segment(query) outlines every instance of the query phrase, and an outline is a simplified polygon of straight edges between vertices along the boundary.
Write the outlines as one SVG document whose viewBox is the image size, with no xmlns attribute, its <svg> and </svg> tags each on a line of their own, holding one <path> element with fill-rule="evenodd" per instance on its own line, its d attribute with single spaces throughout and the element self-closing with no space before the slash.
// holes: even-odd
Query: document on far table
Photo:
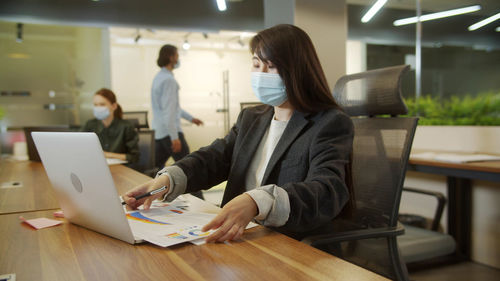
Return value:
<svg viewBox="0 0 500 281">
<path fill-rule="evenodd" d="M 411 158 L 427 160 L 441 161 L 445 162 L 458 163 L 476 162 L 487 161 L 500 161 L 500 156 L 496 155 L 482 154 L 469 154 L 447 153 L 423 152 L 421 153 L 414 153 L 410 155 Z"/>
<path fill-rule="evenodd" d="M 124 164 L 129 163 L 125 160 L 124 160 L 113 158 L 106 158 L 107 164 L 109 165 L 113 165 Z"/>
</svg>

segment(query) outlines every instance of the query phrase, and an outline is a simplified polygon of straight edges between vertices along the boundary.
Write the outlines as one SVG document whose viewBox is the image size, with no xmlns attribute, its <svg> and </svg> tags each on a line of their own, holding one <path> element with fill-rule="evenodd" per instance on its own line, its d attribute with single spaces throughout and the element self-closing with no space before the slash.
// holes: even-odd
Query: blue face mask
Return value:
<svg viewBox="0 0 500 281">
<path fill-rule="evenodd" d="M 278 106 L 284 103 L 287 99 L 287 95 L 285 87 L 281 78 L 278 74 L 267 73 L 261 72 L 251 72 L 251 82 L 252 88 L 254 93 L 261 102 L 273 106 Z"/>
<path fill-rule="evenodd" d="M 94 106 L 93 111 L 95 118 L 97 118 L 99 120 L 104 120 L 109 117 L 110 113 L 110 111 L 108 107 L 104 106 Z"/>
</svg>

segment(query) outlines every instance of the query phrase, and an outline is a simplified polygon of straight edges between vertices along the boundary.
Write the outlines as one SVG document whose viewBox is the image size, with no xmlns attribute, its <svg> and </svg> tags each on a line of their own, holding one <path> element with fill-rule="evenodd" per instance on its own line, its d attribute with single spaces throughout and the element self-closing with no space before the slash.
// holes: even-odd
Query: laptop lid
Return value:
<svg viewBox="0 0 500 281">
<path fill-rule="evenodd" d="M 65 216 L 70 222 L 124 241 L 133 244 L 134 238 L 123 209 L 101 146 L 96 133 L 58 132 L 33 132 L 32 136 L 37 149 L 50 181 L 55 191 Z"/>
</svg>

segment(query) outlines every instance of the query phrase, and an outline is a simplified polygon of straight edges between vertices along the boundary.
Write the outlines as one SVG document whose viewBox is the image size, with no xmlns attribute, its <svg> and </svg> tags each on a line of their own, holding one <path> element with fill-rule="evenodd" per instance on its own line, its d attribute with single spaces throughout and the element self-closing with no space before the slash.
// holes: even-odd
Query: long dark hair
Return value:
<svg viewBox="0 0 500 281">
<path fill-rule="evenodd" d="M 166 44 L 160 49 L 157 61 L 157 65 L 160 67 L 163 67 L 171 63 L 170 58 L 176 54 L 177 52 L 177 47 L 174 46 L 169 44 Z"/>
<path fill-rule="evenodd" d="M 250 43 L 250 51 L 257 56 L 265 63 L 272 62 L 276 67 L 283 81 L 287 91 L 288 100 L 295 109 L 302 112 L 309 113 L 317 112 L 332 108 L 340 108 L 334 99 L 331 93 L 316 52 L 309 36 L 301 29 L 295 26 L 287 24 L 281 24 L 261 31 L 253 37 Z"/>
<path fill-rule="evenodd" d="M 250 51 L 257 56 L 265 63 L 272 62 L 276 67 L 286 87 L 288 100 L 296 110 L 307 113 L 314 113 L 333 108 L 341 109 L 334 99 L 332 95 L 318 57 L 310 37 L 301 29 L 295 26 L 287 24 L 281 24 L 261 31 L 251 39 L 250 46 Z M 349 163 L 345 167 L 345 182 L 350 194 L 348 202 L 339 215 L 342 217 L 350 217 L 353 213 L 355 206 L 355 197 L 352 178 L 352 153 L 351 151 Z"/>
<path fill-rule="evenodd" d="M 102 88 L 95 93 L 95 95 L 99 95 L 103 97 L 109 101 L 112 104 L 116 103 L 117 105 L 117 107 L 113 114 L 114 118 L 121 119 L 123 118 L 123 112 L 121 107 L 117 102 L 116 96 L 111 90 L 104 88 Z"/>
</svg>

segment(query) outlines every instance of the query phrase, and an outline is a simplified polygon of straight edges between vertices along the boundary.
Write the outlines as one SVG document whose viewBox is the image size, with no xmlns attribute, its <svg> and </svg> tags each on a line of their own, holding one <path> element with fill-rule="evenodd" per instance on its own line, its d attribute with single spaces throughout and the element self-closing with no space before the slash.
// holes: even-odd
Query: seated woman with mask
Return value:
<svg viewBox="0 0 500 281">
<path fill-rule="evenodd" d="M 332 96 L 319 60 L 310 38 L 304 31 L 293 25 L 278 25 L 258 33 L 250 42 L 252 61 L 251 83 L 254 93 L 264 105 L 243 109 L 240 113 L 236 123 L 224 138 L 215 140 L 212 144 L 188 155 L 181 160 L 159 172 L 156 178 L 127 192 L 123 197 L 129 208 L 134 209 L 141 205 L 148 209 L 153 199 L 163 198 L 169 201 L 181 194 L 210 188 L 226 180 L 227 184 L 223 195 L 221 212 L 201 230 L 218 229 L 205 239 L 219 242 L 239 239 L 248 223 L 253 220 L 295 238 L 300 239 L 311 232 L 320 231 L 332 221 L 352 199 L 349 181 L 350 154 L 353 140 L 353 125 L 351 120 L 339 107 Z M 167 190 L 139 200 L 134 197 L 166 185 Z"/>
<path fill-rule="evenodd" d="M 81 130 L 85 132 L 95 132 L 99 139 L 106 158 L 114 158 L 127 161 L 129 163 L 137 162 L 139 158 L 138 135 L 131 123 L 122 119 L 122 110 L 119 104 L 117 103 L 115 94 L 111 90 L 103 88 L 96 92 L 93 98 L 93 111 L 95 118 L 88 121 Z"/>
</svg>

